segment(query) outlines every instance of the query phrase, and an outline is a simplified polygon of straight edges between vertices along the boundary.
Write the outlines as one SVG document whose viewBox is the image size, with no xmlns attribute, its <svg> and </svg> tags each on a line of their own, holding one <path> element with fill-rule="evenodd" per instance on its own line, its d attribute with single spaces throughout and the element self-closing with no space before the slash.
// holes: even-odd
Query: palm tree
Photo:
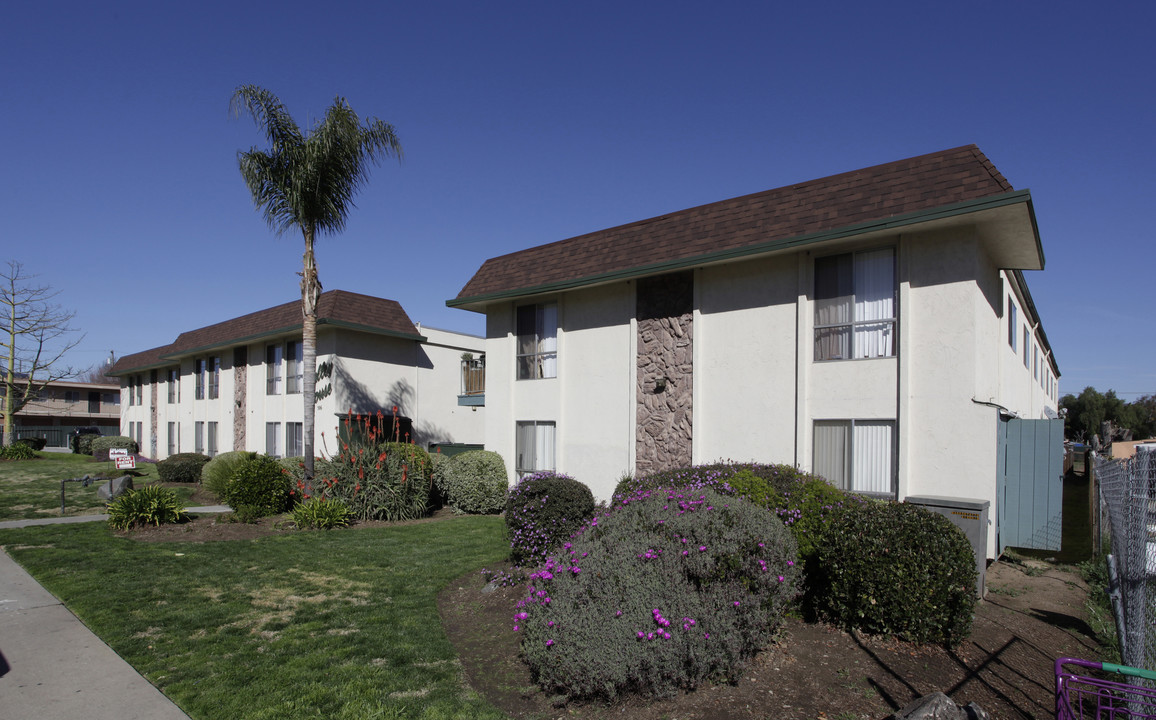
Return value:
<svg viewBox="0 0 1156 720">
<path fill-rule="evenodd" d="M 392 125 L 372 117 L 363 124 L 343 97 L 337 97 L 321 121 L 303 134 L 279 99 L 267 90 L 254 85 L 238 86 L 231 99 L 231 110 L 234 118 L 247 113 L 265 134 L 271 146 L 268 150 L 253 149 L 238 152 L 239 170 L 256 204 L 273 230 L 280 235 L 293 228 L 300 228 L 305 244 L 301 284 L 303 317 L 303 451 L 307 484 L 314 476 L 314 435 L 316 372 L 316 313 L 321 290 L 314 255 L 314 243 L 317 233 L 336 233 L 343 230 L 354 197 L 368 178 L 368 162 L 377 165 L 383 158 L 394 156 L 401 160 L 402 149 Z"/>
</svg>

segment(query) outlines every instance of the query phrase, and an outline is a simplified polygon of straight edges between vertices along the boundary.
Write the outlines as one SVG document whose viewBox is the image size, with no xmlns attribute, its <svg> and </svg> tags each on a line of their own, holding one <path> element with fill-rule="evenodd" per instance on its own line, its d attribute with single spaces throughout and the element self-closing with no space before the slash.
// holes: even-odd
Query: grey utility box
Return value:
<svg viewBox="0 0 1156 720">
<path fill-rule="evenodd" d="M 981 600 L 985 594 L 986 555 L 988 534 L 990 502 L 985 500 L 937 496 L 908 496 L 904 502 L 923 507 L 928 510 L 945 516 L 954 524 L 961 529 L 971 546 L 976 560 L 977 578 L 976 593 Z"/>
</svg>

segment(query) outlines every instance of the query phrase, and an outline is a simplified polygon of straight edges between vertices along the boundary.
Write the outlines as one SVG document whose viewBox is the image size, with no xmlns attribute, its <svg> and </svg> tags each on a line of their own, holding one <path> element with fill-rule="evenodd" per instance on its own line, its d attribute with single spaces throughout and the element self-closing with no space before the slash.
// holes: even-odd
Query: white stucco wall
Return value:
<svg viewBox="0 0 1156 720">
<path fill-rule="evenodd" d="M 795 464 L 796 344 L 795 331 L 798 288 L 798 261 L 796 253 L 746 262 L 704 268 L 696 274 L 696 313 L 694 321 L 694 462 L 707 463 L 722 459 Z"/>
</svg>

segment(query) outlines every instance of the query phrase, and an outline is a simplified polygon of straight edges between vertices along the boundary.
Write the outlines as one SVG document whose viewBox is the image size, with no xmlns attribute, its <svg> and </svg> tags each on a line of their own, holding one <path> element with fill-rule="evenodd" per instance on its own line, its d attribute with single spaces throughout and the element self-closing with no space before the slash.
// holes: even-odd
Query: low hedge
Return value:
<svg viewBox="0 0 1156 720">
<path fill-rule="evenodd" d="M 500 454 L 492 451 L 479 450 L 462 453 L 452 458 L 445 472 L 444 483 L 446 502 L 455 512 L 465 514 L 494 514 L 502 512 L 505 506 L 509 483 L 505 463 Z"/>
<path fill-rule="evenodd" d="M 21 444 L 29 446 L 32 450 L 37 451 L 43 450 L 47 443 L 46 438 L 38 437 L 28 437 L 24 438 L 20 438 L 11 443 L 14 445 Z"/>
<path fill-rule="evenodd" d="M 158 474 L 161 480 L 167 482 L 177 482 L 194 483 L 200 480 L 203 467 L 211 459 L 202 453 L 177 453 L 161 461 L 157 465 Z"/>
<path fill-rule="evenodd" d="M 969 635 L 975 606 L 976 565 L 974 554 L 962 531 L 944 517 L 914 505 L 889 501 L 873 501 L 848 505 L 828 520 L 828 530 L 816 551 L 816 561 L 808 569 L 808 597 L 819 616 L 840 627 L 899 637 L 914 642 L 955 646 Z"/>
<path fill-rule="evenodd" d="M 240 462 L 227 482 L 221 499 L 243 518 L 255 518 L 284 512 L 290 508 L 292 483 L 289 474 L 276 459 L 266 455 L 258 455 Z"/>
<path fill-rule="evenodd" d="M 109 450 L 114 448 L 127 450 L 130 454 L 135 454 L 139 453 L 139 446 L 137 442 L 131 438 L 126 436 L 94 436 L 90 444 L 93 457 L 98 461 L 104 462 L 109 460 Z"/>
</svg>

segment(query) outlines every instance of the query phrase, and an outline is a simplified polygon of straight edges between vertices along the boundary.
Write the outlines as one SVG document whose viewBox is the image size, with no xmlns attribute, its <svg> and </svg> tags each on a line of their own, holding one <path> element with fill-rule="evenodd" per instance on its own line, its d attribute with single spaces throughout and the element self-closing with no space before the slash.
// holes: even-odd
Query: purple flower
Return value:
<svg viewBox="0 0 1156 720">
<path fill-rule="evenodd" d="M 548 639 L 545 644 L 548 647 L 552 646 L 554 644 L 554 640 L 552 639 Z"/>
</svg>

